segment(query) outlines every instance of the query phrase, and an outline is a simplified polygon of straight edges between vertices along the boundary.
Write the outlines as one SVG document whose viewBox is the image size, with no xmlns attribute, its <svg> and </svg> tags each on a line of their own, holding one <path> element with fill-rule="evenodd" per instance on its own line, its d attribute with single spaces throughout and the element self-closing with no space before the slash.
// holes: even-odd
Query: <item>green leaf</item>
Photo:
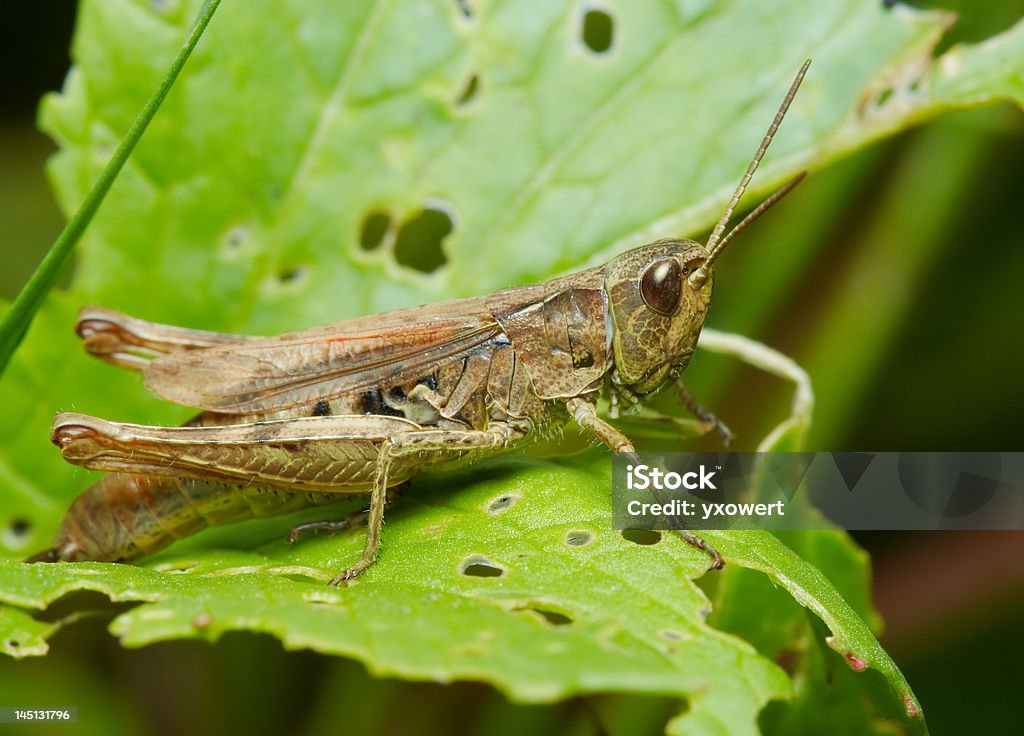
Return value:
<svg viewBox="0 0 1024 736">
<path fill-rule="evenodd" d="M 492 465 L 487 473 L 467 472 L 415 484 L 390 515 L 382 561 L 345 589 L 324 586 L 334 570 L 359 555 L 362 533 L 311 540 L 290 548 L 281 533 L 251 529 L 238 548 L 207 543 L 163 552 L 145 566 L 86 563 L 29 566 L 3 562 L 0 600 L 19 607 L 43 608 L 72 590 L 98 590 L 116 601 L 145 602 L 114 619 L 110 629 L 129 647 L 186 636 L 214 640 L 227 631 L 243 629 L 274 634 L 289 648 L 301 647 L 359 658 L 376 674 L 435 680 L 484 679 L 516 699 L 543 702 L 579 694 L 613 691 L 685 696 L 689 707 L 671 726 L 675 733 L 754 733 L 757 714 L 769 699 L 790 696 L 791 686 L 783 671 L 748 644 L 707 626 L 708 600 L 692 581 L 707 569 L 708 557 L 673 536 L 630 540 L 612 529 L 606 499 L 607 457 L 593 452 L 564 463 L 530 463 L 512 459 Z M 915 703 L 907 685 L 868 629 L 822 576 L 767 533 L 712 534 L 711 538 L 730 563 L 761 570 L 826 621 L 832 631 L 832 646 L 858 667 L 869 666 L 882 672 L 902 696 Z"/>
<path fill-rule="evenodd" d="M 812 69 L 754 184 L 758 191 L 952 106 L 1020 96 L 1020 26 L 995 41 L 930 58 L 949 17 L 859 2 L 722 5 L 714 2 L 634 3 L 615 10 L 610 51 L 593 54 L 580 40 L 581 6 L 544 2 L 460 3 L 257 1 L 225 6 L 84 235 L 72 288 L 48 299 L 0 385 L 0 486 L 3 553 L 15 559 L 45 546 L 67 503 L 92 477 L 66 466 L 46 440 L 53 413 L 64 408 L 135 422 L 180 423 L 188 414 L 147 397 L 136 379 L 84 357 L 71 330 L 76 308 L 95 302 L 149 319 L 212 329 L 264 334 L 546 278 L 658 237 L 698 232 L 716 219 L 804 57 L 814 57 Z M 27 623 L 25 614 L 82 587 L 143 604 L 115 619 L 112 630 L 129 646 L 171 638 L 213 638 L 230 629 L 266 630 L 291 645 L 358 657 L 377 672 L 432 679 L 483 678 L 520 699 L 542 700 L 612 690 L 687 697 L 690 707 L 673 728 L 690 732 L 752 732 L 766 701 L 793 695 L 792 684 L 744 619 L 728 625 L 755 646 L 703 624 L 707 602 L 693 584 L 707 559 L 671 537 L 644 548 L 608 530 L 606 463 L 589 459 L 562 463 L 509 462 L 421 485 L 388 516 L 381 561 L 347 590 L 328 589 L 321 583 L 358 555 L 359 533 L 286 547 L 279 541 L 292 519 L 209 532 L 138 565 L 0 566 L 0 598 L 15 607 L 0 637 Z M 76 66 L 61 94 L 47 98 L 40 123 L 61 145 L 50 169 L 65 212 L 74 211 L 172 57 L 199 4 L 85 0 L 73 49 Z M 907 686 L 858 617 L 823 578 L 768 538 L 716 538 L 735 563 L 762 570 L 827 620 L 840 650 L 884 674 L 903 713 Z M 823 561 L 865 618 L 863 564 L 842 537 L 835 555 L 805 544 L 809 559 Z M 506 569 L 500 578 L 460 575 L 459 566 L 476 553 Z M 506 492 L 520 495 L 519 504 L 493 519 L 481 509 L 488 500 Z M 565 534 L 584 525 L 595 534 L 588 546 L 567 546 Z M 825 651 L 818 674 L 843 659 Z M 782 610 L 779 631 L 797 619 Z M 453 230 L 437 244 L 448 216 Z M 366 225 L 385 225 L 378 240 Z"/>
<path fill-rule="evenodd" d="M 844 531 L 776 532 L 786 546 L 773 537 L 735 535 L 722 542 L 714 532 L 706 534 L 720 550 L 739 541 L 741 547 L 755 540 L 750 555 L 734 548 L 732 554 L 741 560 L 716 579 L 707 580 L 714 611 L 708 623 L 752 643 L 762 655 L 784 666 L 794 677 L 795 701 L 784 708 L 770 708 L 761 722 L 768 733 L 827 733 L 844 734 L 891 733 L 891 724 L 881 719 L 911 719 L 913 729 L 924 729 L 923 720 L 916 723 L 921 707 L 903 676 L 878 644 L 866 622 L 878 623 L 867 597 L 869 577 L 867 556 L 853 546 Z M 799 615 L 795 603 L 804 605 L 821 619 Z M 841 654 L 847 666 L 838 663 L 829 648 Z M 898 697 L 889 699 L 879 693 L 887 688 Z M 788 591 L 784 596 L 772 583 Z M 815 567 L 799 560 L 813 560 Z M 749 601 L 759 602 L 752 611 Z"/>
<path fill-rule="evenodd" d="M 45 654 L 48 648 L 46 641 L 46 636 L 51 628 L 48 624 L 36 620 L 25 610 L 9 606 L 0 605 L 0 648 L 7 655 L 17 658 Z"/>
<path fill-rule="evenodd" d="M 981 44 L 970 46 L 959 46 L 944 54 L 937 64 L 930 68 L 927 79 L 935 105 L 980 105 L 1003 99 L 1012 100 L 1021 105 L 1024 99 L 1024 18 L 1013 27 Z"/>
</svg>

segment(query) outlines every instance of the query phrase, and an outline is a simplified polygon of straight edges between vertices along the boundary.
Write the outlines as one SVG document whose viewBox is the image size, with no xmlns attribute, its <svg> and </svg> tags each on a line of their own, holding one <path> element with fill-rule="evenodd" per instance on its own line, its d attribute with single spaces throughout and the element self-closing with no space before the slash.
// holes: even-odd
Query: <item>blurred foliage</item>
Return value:
<svg viewBox="0 0 1024 736">
<path fill-rule="evenodd" d="M 1019 339 L 1023 322 L 1016 289 L 1024 273 L 1020 225 L 1012 216 L 1020 196 L 1019 171 L 1024 170 L 1021 112 L 1007 108 L 961 113 L 847 159 L 815 177 L 746 236 L 722 262 L 711 325 L 760 337 L 796 356 L 811 372 L 820 398 L 811 447 L 829 449 L 1017 449 L 1024 360 Z M 203 655 L 184 645 L 174 667 L 187 672 L 189 661 L 204 660 L 213 673 L 184 695 L 222 718 L 247 717 L 256 733 L 304 714 L 312 725 L 363 719 L 368 734 L 395 714 L 395 703 L 422 702 L 423 733 L 452 727 L 438 700 L 476 713 L 480 729 L 493 727 L 496 708 L 513 724 L 530 724 L 554 732 L 591 732 L 596 720 L 636 724 L 637 708 L 617 699 L 577 701 L 556 709 L 510 708 L 482 689 L 444 691 L 424 685 L 390 689 L 360 675 L 351 665 L 326 663 L 284 654 L 265 642 L 239 637 Z M 186 279 L 161 285 L 169 301 L 159 305 L 141 277 L 118 282 L 106 293 L 99 275 L 84 293 L 151 318 L 265 331 L 336 318 L 338 288 L 331 272 L 307 274 L 300 290 L 268 290 L 266 278 L 293 270 L 309 254 L 289 252 L 296 242 L 311 248 L 309 233 L 283 235 L 272 258 L 254 260 L 258 297 L 275 305 L 264 315 L 253 314 L 255 296 L 211 313 L 208 294 L 230 292 L 234 282 Z M 785 390 L 718 357 L 699 356 L 689 374 L 697 394 L 752 441 L 784 413 Z M 777 100 L 776 80 L 755 84 L 760 102 L 742 114 L 743 135 L 722 134 L 731 143 L 720 170 L 693 182 L 695 196 L 664 191 L 665 204 L 649 201 L 655 211 L 674 212 L 679 201 L 707 201 L 657 234 L 694 230 L 719 206 L 727 183 Z M 35 425 L 44 426 L 57 403 L 107 414 L 117 405 L 122 418 L 170 421 L 182 417 L 137 395 L 121 400 L 125 383 L 87 395 L 71 392 L 37 407 Z M 24 367 L 47 377 L 36 393 L 75 374 L 74 383 L 96 386 L 117 380 L 108 368 L 66 363 L 74 347 L 72 337 L 40 353 Z M 395 300 L 420 301 L 450 288 L 474 293 L 491 285 L 463 272 L 448 285 L 411 279 L 374 301 L 359 297 L 341 306 L 345 314 L 376 309 Z M 138 222 L 131 226 L 115 217 L 95 236 L 93 268 L 123 267 L 124 245 L 159 230 Z M 484 269 L 484 278 L 525 279 L 575 264 L 569 219 L 557 222 L 548 238 L 570 249 L 553 262 L 535 250 L 523 251 L 529 269 Z M 1021 18 L 1018 2 L 969 8 L 964 39 L 978 41 Z M 178 244 L 170 251 L 153 250 L 151 258 L 185 257 L 184 274 L 201 268 L 187 247 L 202 250 L 210 238 L 187 230 L 173 234 Z M 579 243 L 609 252 L 629 236 L 594 222 L 574 233 Z M 705 123 L 718 124 L 737 106 L 732 85 L 722 101 L 689 91 L 684 99 L 706 99 Z M 358 231 L 357 223 L 318 222 L 324 253 L 337 255 L 337 233 Z M 254 704 L 246 687 L 271 687 L 251 680 L 253 667 L 270 675 L 281 696 Z M 70 325 L 77 302 L 52 306 L 45 318 L 53 335 Z M 298 663 L 318 671 L 322 699 L 298 691 L 281 677 L 310 678 Z M 358 172 L 368 165 L 339 132 L 339 154 Z M 656 729 L 679 705 L 642 702 L 660 715 L 648 725 Z M 818 681 L 851 675 L 817 658 Z M 765 728 L 783 729 L 788 716 L 774 707 L 765 714 Z M 714 624 L 758 641 L 748 622 L 730 625 L 724 616 Z M 392 218 L 405 216 L 426 200 L 416 194 Z M 913 669 L 925 681 L 940 674 L 925 662 Z M 827 68 L 826 51 L 814 47 L 815 72 Z M 949 699 L 939 703 L 947 726 L 956 716 Z M 842 591 L 849 597 L 863 596 L 865 579 Z M 338 200 L 357 185 L 333 181 Z M 780 170 L 768 168 L 759 187 L 783 176 Z M 77 665 L 79 671 L 103 671 L 101 660 Z M 137 49 L 135 58 L 148 59 L 157 71 L 163 61 Z M 307 291 L 318 284 L 325 293 L 316 301 L 306 300 Z M 385 258 L 362 263 L 363 268 L 386 270 Z M 801 657 L 815 658 L 812 642 L 794 638 L 807 646 Z M 727 60 L 743 55 L 716 50 L 713 56 Z M 787 146 L 782 138 L 773 154 L 784 159 Z M 64 501 L 57 501 L 46 513 L 55 519 Z M 799 126 L 795 109 L 783 130 Z M 812 44 L 790 41 L 801 55 Z M 687 159 L 666 149 L 666 162 Z M 221 102 L 252 110 L 223 94 Z M 757 647 L 765 654 L 775 640 L 765 640 Z M 178 133 L 168 120 L 165 141 Z M 839 571 L 826 570 L 840 590 Z M 808 556 L 828 568 L 820 551 Z M 139 103 L 126 101 L 124 113 L 132 113 Z M 456 727 L 470 730 L 474 721 L 460 720 Z M 54 494 L 66 500 L 74 485 Z M 741 76 L 723 66 L 724 78 Z M 101 692 L 95 703 L 113 702 Z M 133 679 L 120 672 L 121 686 Z M 223 691 L 225 703 L 211 697 Z"/>
</svg>

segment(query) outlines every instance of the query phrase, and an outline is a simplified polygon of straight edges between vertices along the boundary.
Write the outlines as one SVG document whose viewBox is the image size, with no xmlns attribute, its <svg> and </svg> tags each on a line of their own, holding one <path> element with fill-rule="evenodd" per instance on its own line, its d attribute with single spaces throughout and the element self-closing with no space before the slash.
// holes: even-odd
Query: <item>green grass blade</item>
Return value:
<svg viewBox="0 0 1024 736">
<path fill-rule="evenodd" d="M 67 224 L 34 273 L 4 316 L 0 329 L 0 376 L 2 374 L 47 294 L 53 286 L 64 263 L 85 231 L 117 176 L 175 82 L 181 70 L 191 54 L 220 4 L 220 0 L 206 0 L 188 37 L 171 64 L 163 80 L 140 112 L 75 214 Z"/>
</svg>

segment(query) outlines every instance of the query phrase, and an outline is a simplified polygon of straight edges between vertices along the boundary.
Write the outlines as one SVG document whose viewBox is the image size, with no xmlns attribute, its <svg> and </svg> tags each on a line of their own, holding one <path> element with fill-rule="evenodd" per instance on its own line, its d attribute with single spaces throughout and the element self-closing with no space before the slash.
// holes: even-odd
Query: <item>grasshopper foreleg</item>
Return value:
<svg viewBox="0 0 1024 736">
<path fill-rule="evenodd" d="M 618 430 L 599 417 L 593 404 L 580 397 L 568 400 L 566 406 L 573 418 L 580 426 L 594 435 L 615 452 L 623 454 L 634 464 L 639 464 L 641 460 L 630 440 Z M 710 555 L 713 569 L 721 569 L 724 565 L 724 561 L 720 554 L 703 539 L 684 527 L 678 517 L 671 517 L 673 527 L 686 542 Z M 660 503 L 664 503 L 668 500 L 659 489 L 650 489 Z"/>
<path fill-rule="evenodd" d="M 695 399 L 686 386 L 682 379 L 677 379 L 675 386 L 680 399 L 690 412 L 701 421 L 711 426 L 722 438 L 724 443 L 727 447 L 731 444 L 735 437 L 729 427 L 714 414 L 705 408 Z"/>
</svg>

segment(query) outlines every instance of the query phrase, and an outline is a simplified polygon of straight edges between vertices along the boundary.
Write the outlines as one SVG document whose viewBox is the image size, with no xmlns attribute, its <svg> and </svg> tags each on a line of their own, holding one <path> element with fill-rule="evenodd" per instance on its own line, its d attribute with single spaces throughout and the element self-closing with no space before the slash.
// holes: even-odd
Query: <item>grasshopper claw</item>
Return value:
<svg viewBox="0 0 1024 736">
<path fill-rule="evenodd" d="M 686 529 L 676 529 L 685 541 L 692 546 L 708 554 L 712 558 L 711 568 L 717 570 L 721 570 L 725 564 L 723 557 L 701 537 Z"/>
<path fill-rule="evenodd" d="M 359 562 L 347 568 L 330 581 L 328 584 L 332 586 L 337 586 L 342 583 L 347 582 L 358 576 L 372 564 L 372 560 L 361 559 Z"/>
</svg>

